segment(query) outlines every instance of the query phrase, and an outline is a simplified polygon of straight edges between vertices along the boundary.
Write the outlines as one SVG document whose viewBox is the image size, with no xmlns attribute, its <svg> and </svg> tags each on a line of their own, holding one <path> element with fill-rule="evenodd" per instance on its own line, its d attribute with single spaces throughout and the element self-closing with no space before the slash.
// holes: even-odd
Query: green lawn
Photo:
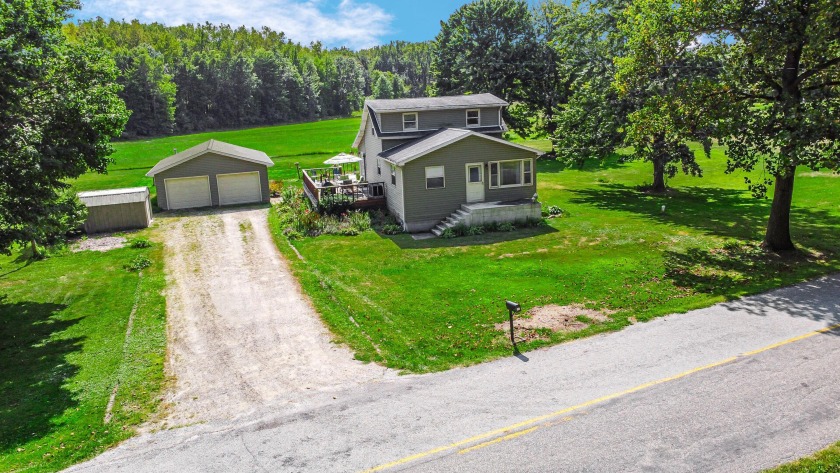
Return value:
<svg viewBox="0 0 840 473">
<path fill-rule="evenodd" d="M 408 372 L 437 371 L 509 355 L 511 351 L 506 335 L 492 326 L 507 319 L 502 301 L 512 299 L 527 308 L 549 304 L 583 304 L 592 308 L 615 311 L 609 320 L 576 333 L 538 331 L 536 339 L 519 346 L 523 350 L 616 329 L 658 316 L 698 308 L 743 295 L 755 293 L 840 270 L 840 177 L 805 172 L 797 179 L 793 223 L 794 238 L 804 251 L 784 257 L 765 254 L 758 247 L 769 210 L 769 201 L 756 199 L 746 193 L 742 174 L 726 175 L 723 152 L 716 148 L 711 159 L 699 158 L 704 169 L 704 178 L 679 176 L 669 181 L 672 191 L 663 197 L 639 193 L 638 186 L 651 182 L 651 169 L 648 163 L 622 163 L 615 157 L 600 165 L 590 164 L 581 169 L 565 169 L 556 162 L 539 162 L 538 191 L 544 206 L 557 205 L 566 211 L 569 217 L 550 220 L 546 227 L 446 240 L 415 241 L 408 235 L 387 236 L 371 232 L 355 237 L 325 236 L 292 242 L 304 259 L 300 261 L 281 236 L 277 246 L 288 256 L 299 279 L 332 330 L 355 350 L 357 357 Z M 546 146 L 546 142 L 530 142 L 534 146 Z"/>
<path fill-rule="evenodd" d="M 725 158 L 718 148 L 711 159 L 700 157 L 704 178 L 678 176 L 667 183 L 674 189 L 664 197 L 641 194 L 636 187 L 652 181 L 649 163 L 622 163 L 616 158 L 579 169 L 565 169 L 554 161 L 538 163 L 538 191 L 544 206 L 557 205 L 566 210 L 568 217 L 551 220 L 546 227 L 446 240 L 415 241 L 408 235 L 386 236 L 371 232 L 355 237 L 328 236 L 301 240 L 293 244 L 306 260 L 301 263 L 282 238 L 278 245 L 290 258 L 298 278 L 333 331 L 356 351 L 358 357 L 410 372 L 432 371 L 484 361 L 511 353 L 504 334 L 493 330 L 493 324 L 504 320 L 503 299 L 514 299 L 527 308 L 539 305 L 579 303 L 615 311 L 610 320 L 577 333 L 538 333 L 538 338 L 520 347 L 526 349 L 619 328 L 675 311 L 683 311 L 840 270 L 840 177 L 803 170 L 796 183 L 793 219 L 794 238 L 804 251 L 796 256 L 776 257 L 763 254 L 754 245 L 762 236 L 770 201 L 755 199 L 745 190 L 743 173 L 725 174 Z M 359 117 L 301 124 L 117 143 L 116 162 L 106 176 L 89 175 L 74 183 L 80 190 L 151 183 L 143 175 L 160 157 L 212 138 L 266 151 L 276 162 L 269 176 L 297 185 L 294 163 L 313 168 L 331 155 L 349 149 L 358 128 Z M 546 150 L 547 141 L 531 140 L 524 143 Z"/>
<path fill-rule="evenodd" d="M 74 187 L 79 191 L 141 186 L 153 186 L 152 179 L 144 176 L 158 161 L 172 154 L 174 149 L 181 151 L 210 139 L 214 139 L 264 151 L 274 160 L 275 166 L 269 169 L 269 179 L 288 180 L 296 179 L 295 161 L 306 167 L 323 166 L 323 161 L 340 152 L 349 152 L 361 118 L 346 118 L 317 122 L 229 131 L 212 132 L 153 139 L 121 142 L 115 143 L 114 163 L 110 165 L 106 175 L 88 174 L 73 182 Z"/>
<path fill-rule="evenodd" d="M 124 248 L 105 252 L 62 253 L 40 261 L 29 262 L 19 257 L 0 257 L 0 459 L 0 471 L 55 471 L 95 455 L 133 434 L 132 427 L 145 420 L 156 407 L 161 386 L 164 381 L 163 366 L 165 350 L 165 303 L 162 293 L 165 282 L 162 267 L 162 248 L 156 245 L 149 249 Z M 147 255 L 154 263 L 141 274 L 128 271 L 122 267 L 137 255 Z M 113 417 L 109 425 L 104 423 L 106 407 L 117 382 L 119 386 L 112 411 Z M 137 305 L 131 336 L 125 344 L 126 327 L 136 299 Z"/>
<path fill-rule="evenodd" d="M 840 443 L 836 443 L 813 455 L 779 467 L 768 470 L 765 473 L 833 473 L 840 472 Z"/>
</svg>

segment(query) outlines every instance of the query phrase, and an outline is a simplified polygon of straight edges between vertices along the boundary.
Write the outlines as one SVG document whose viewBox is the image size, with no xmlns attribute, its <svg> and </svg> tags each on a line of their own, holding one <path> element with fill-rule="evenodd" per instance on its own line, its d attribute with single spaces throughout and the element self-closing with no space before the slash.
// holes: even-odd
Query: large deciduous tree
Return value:
<svg viewBox="0 0 840 473">
<path fill-rule="evenodd" d="M 0 85 L 0 215 L 0 251 L 8 253 L 14 243 L 31 243 L 34 255 L 38 255 L 38 246 L 59 239 L 70 224 L 77 222 L 82 209 L 78 201 L 67 195 L 67 181 L 89 171 L 104 172 L 112 152 L 110 140 L 120 135 L 128 117 L 124 104 L 117 96 L 116 69 L 112 60 L 102 53 L 83 46 L 68 44 L 61 32 L 61 25 L 71 9 L 78 8 L 77 2 L 65 0 L 8 0 L 0 4 Z"/>
<path fill-rule="evenodd" d="M 527 2 L 520 0 L 477 0 L 459 8 L 447 21 L 441 23 L 441 30 L 436 38 L 436 49 L 433 54 L 432 66 L 436 80 L 436 94 L 443 95 L 490 92 L 512 103 L 522 99 L 523 85 L 531 80 L 529 64 L 533 64 L 536 41 L 532 18 Z M 528 128 L 528 123 L 510 123 L 513 128 Z"/>
<path fill-rule="evenodd" d="M 698 54 L 716 55 L 723 63 L 715 81 L 702 83 L 696 88 L 705 92 L 694 95 L 693 102 L 703 107 L 718 122 L 715 135 L 726 148 L 729 172 L 742 169 L 763 177 L 747 181 L 755 196 L 764 196 L 769 186 L 774 185 L 772 203 L 763 245 L 772 251 L 794 250 L 790 229 L 791 206 L 797 166 L 806 166 L 812 169 L 840 169 L 840 39 L 840 4 L 833 0 L 801 0 L 779 1 L 747 0 L 699 0 L 678 5 L 666 2 L 683 30 L 679 34 L 694 37 Z M 656 13 L 649 10 L 642 13 L 648 17 Z"/>
</svg>

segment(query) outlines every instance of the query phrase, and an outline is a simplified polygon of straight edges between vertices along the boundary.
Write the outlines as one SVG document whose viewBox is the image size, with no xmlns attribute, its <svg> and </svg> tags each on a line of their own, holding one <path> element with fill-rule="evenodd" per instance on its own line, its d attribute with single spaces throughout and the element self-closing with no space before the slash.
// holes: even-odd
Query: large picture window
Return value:
<svg viewBox="0 0 840 473">
<path fill-rule="evenodd" d="M 436 189 L 445 187 L 445 183 L 444 166 L 431 166 L 425 168 L 426 186 L 427 189 Z"/>
<path fill-rule="evenodd" d="M 418 118 L 417 113 L 403 113 L 403 130 L 418 130 Z"/>
<path fill-rule="evenodd" d="M 493 188 L 497 188 L 533 185 L 533 162 L 528 158 L 523 160 L 513 160 L 493 162 L 489 162 L 490 174 L 490 180 L 489 187 Z"/>
</svg>

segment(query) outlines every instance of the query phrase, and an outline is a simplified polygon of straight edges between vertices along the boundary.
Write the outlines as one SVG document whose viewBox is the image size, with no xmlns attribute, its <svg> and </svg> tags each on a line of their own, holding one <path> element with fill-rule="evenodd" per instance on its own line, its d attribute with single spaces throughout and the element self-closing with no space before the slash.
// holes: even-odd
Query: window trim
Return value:
<svg viewBox="0 0 840 473">
<path fill-rule="evenodd" d="M 426 190 L 442 189 L 446 189 L 445 166 L 443 165 L 436 165 L 434 166 L 427 166 L 424 168 L 424 172 L 426 183 Z M 443 179 L 443 185 L 439 187 L 429 187 L 429 180 L 430 178 L 428 174 L 430 169 L 435 169 L 440 167 L 441 171 L 441 177 L 432 177 L 432 179 L 439 179 L 437 178 Z"/>
<path fill-rule="evenodd" d="M 502 160 L 488 162 L 489 188 L 496 189 L 518 187 L 528 187 L 534 185 L 534 163 L 532 158 L 523 158 L 525 159 Z M 501 163 L 507 163 L 509 162 L 519 162 L 520 170 L 520 183 L 504 185 L 501 184 Z M 530 173 L 531 178 L 529 183 L 525 183 L 525 162 L 529 162 L 531 170 Z M 493 186 L 492 171 L 492 166 L 497 164 L 497 184 Z"/>
<path fill-rule="evenodd" d="M 382 174 L 381 169 L 381 159 L 377 158 L 376 162 L 377 174 L 380 175 Z"/>
<path fill-rule="evenodd" d="M 392 164 L 390 165 L 391 169 L 391 184 L 395 186 L 397 185 L 396 181 L 396 165 Z"/>
<path fill-rule="evenodd" d="M 419 116 L 418 112 L 407 112 L 402 114 L 402 121 L 403 131 L 419 131 Z M 414 118 L 414 127 L 410 128 L 406 128 L 406 117 L 413 114 Z"/>
<path fill-rule="evenodd" d="M 476 128 L 481 126 L 481 109 L 466 109 L 465 112 L 465 126 L 468 128 Z M 477 123 L 472 125 L 469 123 L 470 119 L 469 112 L 477 112 Z"/>
</svg>

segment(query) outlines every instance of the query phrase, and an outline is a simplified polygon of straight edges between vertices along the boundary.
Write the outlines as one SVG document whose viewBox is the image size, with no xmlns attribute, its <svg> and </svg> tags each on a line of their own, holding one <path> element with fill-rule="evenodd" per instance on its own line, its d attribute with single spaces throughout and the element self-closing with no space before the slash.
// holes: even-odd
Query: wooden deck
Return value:
<svg viewBox="0 0 840 473">
<path fill-rule="evenodd" d="M 385 207 L 384 182 L 376 182 L 372 183 L 364 182 L 338 183 L 329 178 L 330 174 L 325 172 L 325 169 L 302 169 L 303 190 L 314 206 L 319 207 L 341 204 L 347 204 L 350 209 L 365 209 Z"/>
</svg>

